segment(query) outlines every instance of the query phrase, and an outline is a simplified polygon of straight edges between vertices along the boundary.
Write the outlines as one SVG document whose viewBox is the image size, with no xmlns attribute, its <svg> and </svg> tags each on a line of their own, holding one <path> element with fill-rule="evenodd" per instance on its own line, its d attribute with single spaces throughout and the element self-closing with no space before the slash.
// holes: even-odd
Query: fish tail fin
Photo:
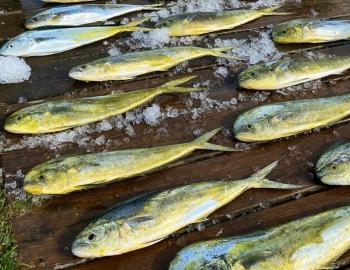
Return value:
<svg viewBox="0 0 350 270">
<path fill-rule="evenodd" d="M 236 46 L 228 46 L 226 47 L 222 47 L 209 49 L 210 53 L 209 54 L 213 56 L 227 58 L 238 59 L 242 60 L 242 58 L 238 57 L 238 56 L 225 53 L 222 52 L 233 50 L 232 49 L 236 48 Z"/>
<path fill-rule="evenodd" d="M 287 12 L 277 12 L 274 10 L 278 9 L 284 5 L 278 5 L 276 6 L 270 7 L 262 9 L 259 11 L 264 15 L 288 15 L 293 13 Z"/>
<path fill-rule="evenodd" d="M 143 9 L 144 10 L 159 10 L 164 9 L 161 7 L 165 5 L 163 4 L 148 4 L 150 5 L 145 5 Z"/>
<path fill-rule="evenodd" d="M 162 85 L 158 87 L 161 93 L 186 93 L 190 92 L 206 90 L 208 88 L 206 87 L 179 87 L 178 85 L 185 83 L 197 77 L 198 76 L 187 76 L 182 78 L 174 80 L 173 80 Z"/>
<path fill-rule="evenodd" d="M 220 128 L 215 129 L 207 133 L 206 133 L 193 141 L 192 143 L 198 147 L 198 149 L 210 150 L 219 151 L 225 151 L 232 152 L 237 151 L 237 149 L 229 147 L 213 144 L 206 142 L 215 135 L 222 130 L 221 126 Z"/>
<path fill-rule="evenodd" d="M 139 30 L 142 31 L 151 31 L 155 29 L 143 27 L 137 26 L 140 24 L 150 19 L 150 17 L 145 17 L 140 19 L 132 21 L 122 26 L 124 29 L 124 31 L 126 31 L 130 32 Z M 116 26 L 120 29 L 121 26 Z"/>
<path fill-rule="evenodd" d="M 293 189 L 303 187 L 299 185 L 287 184 L 271 181 L 266 178 L 265 177 L 278 165 L 278 161 L 275 161 L 264 168 L 260 170 L 245 180 L 249 181 L 251 185 L 251 187 L 258 188 L 263 188 L 282 189 Z"/>
</svg>

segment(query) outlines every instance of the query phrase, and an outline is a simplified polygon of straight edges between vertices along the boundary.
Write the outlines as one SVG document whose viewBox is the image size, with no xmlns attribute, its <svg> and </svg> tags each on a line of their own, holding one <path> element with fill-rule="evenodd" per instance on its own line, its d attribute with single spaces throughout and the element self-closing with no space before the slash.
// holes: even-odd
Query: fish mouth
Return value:
<svg viewBox="0 0 350 270">
<path fill-rule="evenodd" d="M 4 127 L 4 129 L 8 132 L 16 134 L 33 134 L 30 132 L 28 132 L 28 130 L 23 129 L 14 124 L 10 124 L 5 122 Z"/>
<path fill-rule="evenodd" d="M 235 135 L 234 135 L 236 139 L 240 140 L 238 141 L 249 142 L 254 142 L 258 141 L 256 137 L 250 133 L 246 132 L 240 132 L 236 133 L 234 132 Z"/>
<path fill-rule="evenodd" d="M 33 194 L 46 194 L 43 192 L 43 188 L 42 185 L 36 184 L 24 184 L 23 189 L 27 192 Z"/>
<path fill-rule="evenodd" d="M 4 46 L 0 48 L 0 55 L 7 56 L 9 56 L 9 54 L 7 54 L 6 49 L 4 47 Z"/>
<path fill-rule="evenodd" d="M 78 240 L 77 240 L 73 242 L 71 250 L 73 255 L 77 257 L 84 258 L 93 258 L 96 256 L 94 256 L 86 249 L 89 245 L 86 243 L 82 242 Z"/>
<path fill-rule="evenodd" d="M 26 22 L 25 24 L 25 28 L 28 29 L 33 29 L 37 27 L 33 24 L 34 23 L 29 22 Z"/>
<path fill-rule="evenodd" d="M 83 68 L 79 66 L 77 67 L 72 68 L 69 72 L 69 76 L 72 78 L 77 80 L 81 80 L 85 81 L 85 73 Z"/>
</svg>

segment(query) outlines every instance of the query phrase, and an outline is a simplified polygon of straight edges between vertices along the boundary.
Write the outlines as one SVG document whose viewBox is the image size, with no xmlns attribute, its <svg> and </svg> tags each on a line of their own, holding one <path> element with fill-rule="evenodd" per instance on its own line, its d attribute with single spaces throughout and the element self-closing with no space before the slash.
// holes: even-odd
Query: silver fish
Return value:
<svg viewBox="0 0 350 270">
<path fill-rule="evenodd" d="M 26 28 L 31 29 L 47 26 L 78 26 L 91 23 L 107 21 L 109 19 L 129 13 L 137 11 L 148 10 L 158 10 L 162 8 L 158 8 L 159 4 L 149 5 L 139 5 L 117 4 L 86 4 L 84 5 L 77 5 L 61 6 L 52 8 L 39 13 L 35 15 L 26 21 Z"/>
<path fill-rule="evenodd" d="M 148 31 L 148 28 L 138 27 L 137 25 L 149 19 L 150 18 L 144 18 L 139 20 L 131 22 L 125 25 L 113 26 L 82 27 L 44 30 L 34 30 L 25 32 L 16 37 L 15 37 L 3 45 L 0 50 L 0 54 L 7 56 L 19 56 L 23 57 L 34 56 L 41 56 L 54 54 L 66 51 L 102 40 L 123 32 L 128 32 L 138 30 L 143 30 Z"/>
</svg>

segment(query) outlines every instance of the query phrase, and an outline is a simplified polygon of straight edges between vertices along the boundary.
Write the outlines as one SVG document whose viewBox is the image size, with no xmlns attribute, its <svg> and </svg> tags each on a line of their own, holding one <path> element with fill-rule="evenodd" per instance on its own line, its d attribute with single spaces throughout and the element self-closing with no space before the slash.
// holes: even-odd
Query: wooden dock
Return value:
<svg viewBox="0 0 350 270">
<path fill-rule="evenodd" d="M 350 202 L 350 187 L 328 187 L 321 184 L 314 175 L 313 171 L 315 162 L 327 146 L 337 141 L 350 139 L 350 119 L 345 119 L 330 127 L 285 139 L 262 144 L 238 144 L 245 151 L 232 153 L 197 151 L 192 155 L 152 173 L 124 181 L 114 183 L 104 187 L 52 198 L 34 207 L 31 211 L 12 220 L 14 233 L 18 246 L 18 259 L 33 269 L 128 270 L 165 270 L 178 250 L 197 241 L 252 232 L 343 205 Z M 25 173 L 34 166 L 57 155 L 165 145 L 193 140 L 197 134 L 223 125 L 225 132 L 214 137 L 213 142 L 237 148 L 238 143 L 229 132 L 237 115 L 256 105 L 274 102 L 336 95 L 350 91 L 349 72 L 325 78 L 317 89 L 304 89 L 280 93 L 276 92 L 264 93 L 262 98 L 258 93 L 237 88 L 237 75 L 246 65 L 228 66 L 229 74 L 228 78 L 219 78 L 213 74 L 219 65 L 213 56 L 190 61 L 189 66 L 195 75 L 199 76 L 198 81 L 211 80 L 209 98 L 221 101 L 237 98 L 237 104 L 223 108 L 212 108 L 200 114 L 197 118 L 190 114 L 172 118 L 168 117 L 153 127 L 144 123 L 133 125 L 134 135 L 130 136 L 125 133 L 125 129 L 94 130 L 82 135 L 75 142 L 46 144 L 19 147 L 29 140 L 28 136 L 10 134 L 0 128 L 1 162 L 4 180 L 10 187 L 15 181 L 17 189 L 22 183 L 21 173 Z M 304 185 L 300 190 L 249 190 L 232 202 L 212 214 L 203 226 L 191 226 L 152 246 L 123 255 L 85 261 L 71 255 L 70 247 L 76 235 L 90 222 L 116 203 L 140 194 L 200 181 L 225 179 L 229 177 L 242 178 L 276 160 L 281 160 L 278 166 L 271 174 L 269 179 L 283 182 Z M 16 84 L 0 84 L 0 115 L 2 124 L 10 113 L 29 105 L 18 101 L 22 96 L 29 101 L 44 99 L 57 99 L 106 94 L 115 91 L 131 91 L 158 85 L 172 78 L 182 77 L 184 73 L 176 74 L 172 71 L 147 75 L 132 81 L 104 83 L 87 83 L 74 81 L 68 77 L 68 70 L 72 67 L 107 55 L 107 48 L 102 41 L 82 48 L 46 57 L 33 57 L 25 59 L 32 69 L 30 81 Z M 283 16 L 267 16 L 232 30 L 208 36 L 207 43 L 216 38 L 229 39 L 244 39 L 256 37 L 260 31 L 265 31 L 269 25 L 296 18 L 350 18 L 350 0 L 303 0 L 297 3 L 287 3 L 282 9 L 292 14 Z M 7 11 L 0 15 L 0 42 L 23 32 L 24 19 L 46 6 L 38 0 L 1 0 L 0 9 Z M 280 52 L 292 55 L 301 55 L 308 52 L 329 55 L 350 55 L 350 41 L 341 41 L 325 44 L 276 46 Z M 164 109 L 168 106 L 180 109 L 186 109 L 185 101 L 189 94 L 179 95 L 162 95 L 152 101 Z M 338 259 L 338 266 L 345 269 L 350 260 L 350 251 Z M 112 44 L 131 35 L 123 34 L 107 41 Z M 14 199 L 13 189 L 8 189 L 9 198 Z M 135 0 L 127 3 L 145 3 Z M 102 138 L 103 143 L 98 143 L 97 138 Z M 121 48 L 124 53 L 129 48 Z"/>
</svg>

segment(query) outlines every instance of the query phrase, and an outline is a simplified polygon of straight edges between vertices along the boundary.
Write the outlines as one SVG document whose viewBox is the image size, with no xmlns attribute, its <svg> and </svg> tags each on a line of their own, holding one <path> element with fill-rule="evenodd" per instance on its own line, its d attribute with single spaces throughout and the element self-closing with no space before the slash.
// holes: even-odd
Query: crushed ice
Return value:
<svg viewBox="0 0 350 270">
<path fill-rule="evenodd" d="M 0 64 L 1 68 L 0 77 L 0 84 L 4 84 L 17 83 L 25 81 L 29 79 L 31 74 L 31 69 L 29 65 L 22 59 L 17 57 L 11 56 L 6 57 L 4 56 L 0 56 Z"/>
</svg>

